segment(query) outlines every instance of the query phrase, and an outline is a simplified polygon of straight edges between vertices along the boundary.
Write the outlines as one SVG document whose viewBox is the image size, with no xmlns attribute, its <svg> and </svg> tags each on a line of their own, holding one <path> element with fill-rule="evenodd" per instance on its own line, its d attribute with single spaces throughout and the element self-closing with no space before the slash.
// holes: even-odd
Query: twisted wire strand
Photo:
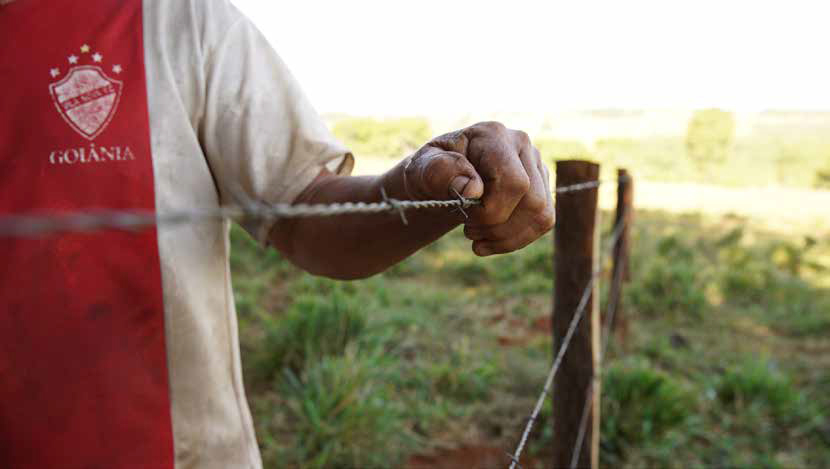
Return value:
<svg viewBox="0 0 830 469">
<path fill-rule="evenodd" d="M 380 202 L 352 202 L 314 205 L 302 204 L 293 205 L 281 204 L 267 206 L 261 205 L 247 205 L 243 207 L 230 206 L 205 209 L 176 210 L 158 213 L 147 210 L 94 210 L 62 214 L 50 213 L 31 215 L 10 215 L 0 216 L 0 237 L 34 237 L 63 232 L 87 232 L 108 228 L 135 230 L 155 225 L 174 225 L 211 220 L 232 219 L 272 219 L 335 216 L 349 214 L 372 214 L 414 209 L 437 208 L 466 208 L 481 204 L 475 199 L 452 200 L 400 201 L 392 199 Z"/>
<path fill-rule="evenodd" d="M 573 192 L 599 187 L 605 181 L 599 180 L 595 181 L 592 181 L 565 186 L 555 188 L 554 192 L 558 194 Z"/>
<path fill-rule="evenodd" d="M 278 204 L 270 205 L 247 203 L 243 206 L 229 206 L 155 212 L 148 210 L 87 210 L 80 212 L 0 215 L 0 237 L 15 238 L 36 237 L 65 232 L 87 232 L 110 228 L 126 230 L 137 230 L 151 226 L 174 225 L 224 219 L 274 219 L 337 216 L 351 214 L 401 213 L 406 210 L 414 210 L 431 208 L 464 209 L 481 204 L 480 200 L 460 197 L 452 200 L 400 200 L 387 198 L 379 202 L 352 202 L 325 204 Z M 604 183 L 600 180 L 556 188 L 555 192 L 559 194 L 594 188 Z"/>
<path fill-rule="evenodd" d="M 509 455 L 511 459 L 510 469 L 515 469 L 520 461 L 520 457 L 546 397 L 550 394 L 550 389 L 576 329 L 584 314 L 593 289 L 594 284 L 601 273 L 601 267 L 593 272 L 588 282 L 561 344 L 553 364 L 547 376 L 543 389 L 529 418 L 515 452 Z M 621 236 L 624 223 L 624 218 L 616 226 L 601 256 L 599 265 L 602 266 L 602 261 L 610 252 Z"/>
<path fill-rule="evenodd" d="M 606 183 L 613 182 L 626 182 L 630 180 L 630 176 L 625 175 L 613 180 L 603 180 L 589 181 L 555 188 L 553 192 L 557 194 L 560 194 L 596 188 Z"/>
</svg>

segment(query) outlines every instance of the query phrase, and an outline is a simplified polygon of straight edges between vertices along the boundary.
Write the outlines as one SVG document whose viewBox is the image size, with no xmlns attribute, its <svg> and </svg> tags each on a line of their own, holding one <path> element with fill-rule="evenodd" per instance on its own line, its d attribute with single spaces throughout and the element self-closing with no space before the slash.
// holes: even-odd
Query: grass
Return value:
<svg viewBox="0 0 830 469">
<path fill-rule="evenodd" d="M 379 467 L 400 462 L 404 453 L 413 447 L 414 437 L 408 429 L 408 414 L 403 402 L 396 399 L 395 382 L 386 379 L 385 371 L 389 366 L 388 359 L 379 354 L 359 354 L 353 349 L 349 349 L 339 356 L 327 356 L 308 366 L 299 375 L 286 368 L 277 389 L 285 398 L 286 423 L 299 436 L 289 440 L 292 444 L 288 446 L 277 445 L 276 461 L 313 468 L 328 468 Z"/>
<path fill-rule="evenodd" d="M 616 365 L 608 369 L 604 377 L 602 389 L 603 397 L 601 435 L 601 441 L 606 463 L 617 464 L 625 461 L 627 449 L 665 443 L 666 435 L 669 431 L 683 427 L 697 411 L 695 396 L 679 380 L 644 363 L 632 366 Z"/>
<path fill-rule="evenodd" d="M 246 383 L 266 467 L 358 468 L 405 468 L 408 457 L 454 446 L 485 445 L 512 450 L 543 383 L 551 358 L 551 339 L 542 324 L 550 312 L 552 243 L 549 235 L 518 253 L 486 259 L 476 258 L 458 230 L 385 273 L 364 281 L 341 283 L 312 277 L 296 270 L 274 252 L 266 253 L 237 229 L 232 230 L 232 258 Z M 830 237 L 781 236 L 748 229 L 742 220 L 638 212 L 633 233 L 632 281 L 626 289 L 625 312 L 631 330 L 625 343 L 613 342 L 604 374 L 601 459 L 612 467 L 819 467 L 830 462 L 830 275 Z M 531 439 L 528 455 L 544 462 L 552 434 L 548 402 Z"/>
<path fill-rule="evenodd" d="M 306 294 L 297 297 L 287 313 L 278 319 L 265 314 L 261 319 L 265 337 L 258 349 L 259 355 L 258 362 L 254 369 L 263 375 L 263 379 L 268 379 L 284 369 L 297 373 L 313 363 L 330 356 L 342 356 L 348 345 L 358 340 L 366 325 L 366 315 L 352 299 L 342 294 L 338 288 L 327 296 Z"/>
<path fill-rule="evenodd" d="M 650 317 L 675 317 L 681 315 L 697 318 L 701 317 L 706 309 L 705 284 L 706 271 L 696 256 L 694 249 L 675 234 L 661 239 L 657 246 L 656 256 L 650 256 L 642 261 L 639 266 L 640 271 L 638 281 L 633 284 L 629 294 L 632 305 L 642 315 Z"/>
</svg>

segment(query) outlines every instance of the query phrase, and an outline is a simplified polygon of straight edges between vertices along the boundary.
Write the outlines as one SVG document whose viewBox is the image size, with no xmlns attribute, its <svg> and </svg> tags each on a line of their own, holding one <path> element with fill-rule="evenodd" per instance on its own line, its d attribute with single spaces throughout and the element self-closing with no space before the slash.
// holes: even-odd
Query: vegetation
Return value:
<svg viewBox="0 0 830 469">
<path fill-rule="evenodd" d="M 273 251 L 265 251 L 237 228 L 233 228 L 231 257 L 247 390 L 266 467 L 313 468 L 408 468 L 413 455 L 425 456 L 452 447 L 490 449 L 499 454 L 513 449 L 542 385 L 552 357 L 549 316 L 552 284 L 552 242 L 549 235 L 515 254 L 483 259 L 475 257 L 459 229 L 383 274 L 358 282 L 337 282 L 304 275 Z M 830 236 L 777 235 L 753 229 L 740 217 L 710 218 L 638 211 L 632 235 L 632 278 L 625 291 L 624 309 L 630 331 L 625 342 L 612 341 L 602 380 L 601 460 L 610 467 L 715 467 L 756 468 L 822 467 L 830 460 Z M 624 166 L 642 178 L 668 182 L 703 182 L 734 186 L 782 185 L 830 187 L 830 138 L 820 131 L 765 131 L 763 137 L 737 137 L 732 114 L 708 109 L 692 116 L 686 136 L 600 139 L 588 145 L 580 141 L 539 137 L 535 142 L 545 159 L 588 158 L 602 162 L 606 170 Z M 398 158 L 414 151 L 433 135 L 428 120 L 416 118 L 382 120 L 341 117 L 334 122 L 334 133 L 358 154 Z M 522 467 L 544 467 L 553 434 L 550 401 L 546 402 L 531 438 Z"/>
<path fill-rule="evenodd" d="M 649 317 L 676 317 L 680 315 L 698 318 L 704 314 L 706 307 L 706 300 L 704 292 L 705 270 L 696 256 L 694 251 L 676 236 L 669 236 L 660 240 L 656 247 L 658 256 L 643 261 L 644 265 L 638 266 L 641 270 L 639 280 L 632 287 L 629 293 L 632 302 L 640 313 Z"/>
<path fill-rule="evenodd" d="M 433 136 L 428 119 L 412 117 L 408 118 L 379 119 L 355 117 L 342 117 L 333 123 L 333 133 L 357 155 L 400 159 L 417 150 Z"/>
<path fill-rule="evenodd" d="M 543 126 L 533 138 L 545 161 L 551 162 L 561 159 L 590 159 L 602 163 L 605 172 L 623 166 L 645 180 L 715 184 L 734 187 L 783 186 L 809 188 L 830 188 L 830 116 L 822 121 L 806 113 L 807 123 L 781 124 L 753 124 L 752 132 L 736 133 L 737 119 L 732 113 L 716 109 L 696 111 L 690 118 L 684 135 L 666 136 L 646 136 L 639 138 L 600 138 L 588 141 L 557 137 L 551 129 Z M 360 117 L 333 116 L 331 122 L 335 135 L 359 156 L 378 157 L 399 159 L 413 152 L 432 137 L 435 131 L 429 119 L 418 117 L 380 119 Z M 637 119 L 636 112 L 608 112 L 591 112 L 592 119 Z M 796 119 L 787 113 L 764 113 L 767 118 Z"/>
<path fill-rule="evenodd" d="M 689 123 L 685 141 L 687 155 L 703 170 L 715 164 L 724 162 L 728 157 L 733 145 L 735 136 L 735 119 L 731 113 L 718 109 L 707 109 L 695 112 Z"/>
<path fill-rule="evenodd" d="M 336 282 L 303 275 L 274 252 L 265 253 L 239 229 L 232 231 L 232 258 L 247 390 L 266 467 L 353 468 L 406 468 L 409 457 L 451 446 L 479 445 L 512 450 L 543 382 L 553 351 L 546 323 L 550 308 L 552 242 L 549 235 L 514 255 L 477 259 L 458 230 L 385 273 L 360 282 Z M 633 234 L 632 275 L 624 303 L 631 334 L 624 344 L 613 341 L 603 379 L 601 459 L 613 467 L 821 467 L 830 459 L 830 238 L 785 237 L 748 229 L 740 218 L 720 219 L 638 212 Z M 552 434 L 549 403 L 544 408 L 522 467 L 543 467 Z"/>
<path fill-rule="evenodd" d="M 826 189 L 830 188 L 830 170 L 822 170 L 817 173 L 815 182 L 815 186 L 818 188 Z"/>
<path fill-rule="evenodd" d="M 630 368 L 618 365 L 611 367 L 606 373 L 602 390 L 603 395 L 601 435 L 604 451 L 605 463 L 619 464 L 624 462 L 627 450 L 663 440 L 667 432 L 682 427 L 697 411 L 694 396 L 680 384 L 678 380 L 645 364 L 641 364 Z"/>
<path fill-rule="evenodd" d="M 610 138 L 597 140 L 591 148 L 581 142 L 543 137 L 533 140 L 545 160 L 551 162 L 560 159 L 590 159 L 600 162 L 607 171 L 617 167 L 625 167 L 644 179 L 655 181 L 717 184 L 725 186 L 742 187 L 775 185 L 795 187 L 830 187 L 827 166 L 830 159 L 830 136 L 816 135 L 787 135 L 763 137 L 736 138 L 727 158 L 718 161 L 707 159 L 697 159 L 688 154 L 682 137 L 655 137 L 639 139 Z"/>
</svg>

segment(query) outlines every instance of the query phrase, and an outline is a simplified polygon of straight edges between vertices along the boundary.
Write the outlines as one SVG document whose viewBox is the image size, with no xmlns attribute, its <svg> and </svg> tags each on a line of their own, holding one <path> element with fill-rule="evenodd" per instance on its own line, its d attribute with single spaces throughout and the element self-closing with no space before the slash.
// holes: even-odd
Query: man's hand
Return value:
<svg viewBox="0 0 830 469">
<path fill-rule="evenodd" d="M 554 215 L 547 170 L 525 133 L 507 129 L 499 123 L 481 123 L 465 129 L 438 137 L 381 176 L 337 176 L 325 170 L 296 198 L 295 203 L 322 204 L 349 202 L 378 202 L 382 188 L 394 199 L 447 199 L 455 197 L 454 189 L 467 198 L 481 198 L 483 205 L 471 207 L 465 229 L 465 235 L 473 241 L 473 251 L 481 256 L 510 252 L 524 247 L 552 228 Z M 271 241 L 290 261 L 312 273 L 340 279 L 363 278 L 384 270 L 437 239 L 458 225 L 460 216 L 444 211 L 425 211 L 408 212 L 409 226 L 404 226 L 398 217 L 387 213 L 373 215 L 346 215 L 335 217 L 286 219 L 277 224 L 271 234 Z"/>
<path fill-rule="evenodd" d="M 554 224 L 554 212 L 547 167 L 541 162 L 538 150 L 534 147 L 526 133 L 509 129 L 497 122 L 483 122 L 461 130 L 440 136 L 425 145 L 406 162 L 404 182 L 406 191 L 412 199 L 444 199 L 454 196 L 453 188 L 465 198 L 481 198 L 482 205 L 469 208 L 464 233 L 473 242 L 473 251 L 480 256 L 511 252 L 523 248 L 550 230 Z"/>
</svg>

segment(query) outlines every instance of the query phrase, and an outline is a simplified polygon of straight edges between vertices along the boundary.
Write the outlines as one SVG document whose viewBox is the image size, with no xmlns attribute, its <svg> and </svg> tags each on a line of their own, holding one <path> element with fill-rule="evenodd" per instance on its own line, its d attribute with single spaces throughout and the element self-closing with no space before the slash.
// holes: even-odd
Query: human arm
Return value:
<svg viewBox="0 0 830 469">
<path fill-rule="evenodd" d="M 276 224 L 269 235 L 270 242 L 295 264 L 312 273 L 340 279 L 352 279 L 366 277 L 385 270 L 464 222 L 466 236 L 473 241 L 472 250 L 482 256 L 515 251 L 536 240 L 553 226 L 553 205 L 549 187 L 548 171 L 525 133 L 508 129 L 499 123 L 487 122 L 437 137 L 383 175 L 359 177 L 337 176 L 324 169 L 296 198 L 295 203 L 324 204 L 339 202 L 375 202 L 381 200 L 381 187 L 392 198 L 406 200 L 453 199 L 452 187 L 467 198 L 481 198 L 483 205 L 468 208 L 469 219 L 445 209 L 429 209 L 407 213 L 409 224 L 404 226 L 395 214 L 347 215 L 332 217 L 285 219 Z"/>
</svg>

